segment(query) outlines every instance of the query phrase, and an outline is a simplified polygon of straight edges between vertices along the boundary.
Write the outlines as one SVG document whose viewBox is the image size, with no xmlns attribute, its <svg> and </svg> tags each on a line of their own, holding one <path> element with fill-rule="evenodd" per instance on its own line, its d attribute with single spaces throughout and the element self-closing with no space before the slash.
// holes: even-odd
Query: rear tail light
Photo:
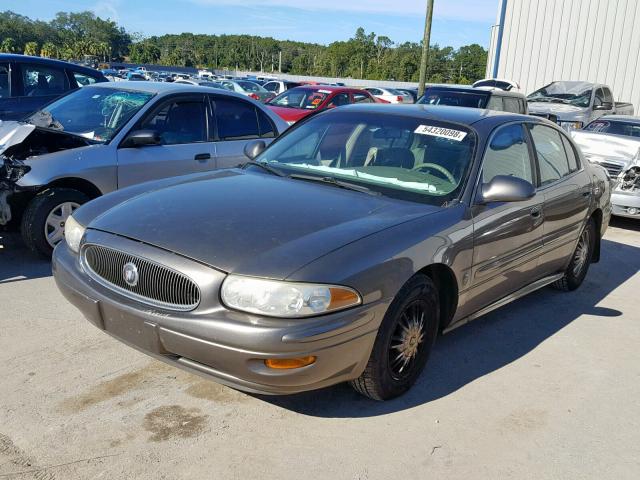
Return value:
<svg viewBox="0 0 640 480">
<path fill-rule="evenodd" d="M 250 93 L 248 96 L 253 99 L 256 100 L 260 100 L 260 98 L 257 94 L 253 93 Z"/>
<path fill-rule="evenodd" d="M 397 101 L 402 103 L 403 102 L 403 98 L 402 96 L 398 96 L 396 97 Z"/>
</svg>

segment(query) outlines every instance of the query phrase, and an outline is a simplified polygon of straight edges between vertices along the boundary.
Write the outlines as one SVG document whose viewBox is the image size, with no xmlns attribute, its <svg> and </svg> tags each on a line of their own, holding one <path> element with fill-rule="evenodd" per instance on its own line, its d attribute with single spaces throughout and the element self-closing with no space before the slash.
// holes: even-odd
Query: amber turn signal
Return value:
<svg viewBox="0 0 640 480">
<path fill-rule="evenodd" d="M 360 297 L 353 291 L 348 289 L 331 287 L 329 289 L 331 294 L 331 298 L 328 310 L 336 310 L 356 305 L 360 303 Z"/>
<path fill-rule="evenodd" d="M 276 369 L 292 369 L 301 368 L 313 364 L 316 360 L 316 356 L 305 356 L 305 357 L 282 359 L 268 359 L 264 360 L 264 364 L 269 368 Z"/>
</svg>

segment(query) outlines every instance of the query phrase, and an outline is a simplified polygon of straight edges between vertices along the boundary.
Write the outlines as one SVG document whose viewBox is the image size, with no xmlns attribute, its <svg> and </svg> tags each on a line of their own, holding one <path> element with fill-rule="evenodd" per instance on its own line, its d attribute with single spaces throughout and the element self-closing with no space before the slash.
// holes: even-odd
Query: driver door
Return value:
<svg viewBox="0 0 640 480">
<path fill-rule="evenodd" d="M 514 292 L 539 278 L 539 269 L 538 258 L 542 250 L 544 194 L 539 193 L 530 199 L 517 202 L 497 202 L 486 204 L 477 204 L 473 206 L 474 241 L 473 260 L 466 314 L 472 313 Z M 485 152 L 480 180 L 478 188 L 492 180 L 496 175 L 507 175 L 521 178 L 536 185 L 536 171 L 529 136 L 521 123 L 515 123 L 501 127 L 494 134 L 490 143 Z"/>
<path fill-rule="evenodd" d="M 156 179 L 199 172 L 215 168 L 215 145 L 208 141 L 207 106 L 204 95 L 173 97 L 162 102 L 140 121 L 131 131 L 142 129 L 156 130 L 161 138 L 160 144 L 135 147 L 119 147 L 118 152 L 118 188 Z"/>
</svg>

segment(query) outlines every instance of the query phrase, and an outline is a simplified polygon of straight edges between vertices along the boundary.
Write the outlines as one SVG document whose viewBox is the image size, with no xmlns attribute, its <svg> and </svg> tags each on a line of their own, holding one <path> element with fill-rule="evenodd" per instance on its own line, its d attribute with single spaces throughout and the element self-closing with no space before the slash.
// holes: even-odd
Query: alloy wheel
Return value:
<svg viewBox="0 0 640 480">
<path fill-rule="evenodd" d="M 388 355 L 389 365 L 393 378 L 397 380 L 401 380 L 408 377 L 411 373 L 417 357 L 421 353 L 425 338 L 425 326 L 426 310 L 424 302 L 418 300 L 408 305 L 401 315 L 391 339 Z"/>
<path fill-rule="evenodd" d="M 45 230 L 45 237 L 49 245 L 53 248 L 64 238 L 64 227 L 68 217 L 81 205 L 75 202 L 65 202 L 52 209 L 46 219 L 44 228 Z"/>
</svg>

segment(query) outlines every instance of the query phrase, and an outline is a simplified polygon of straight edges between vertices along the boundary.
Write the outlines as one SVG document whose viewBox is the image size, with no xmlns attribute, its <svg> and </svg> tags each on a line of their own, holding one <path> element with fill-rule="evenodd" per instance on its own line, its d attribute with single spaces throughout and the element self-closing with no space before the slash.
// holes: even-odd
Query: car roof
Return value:
<svg viewBox="0 0 640 480">
<path fill-rule="evenodd" d="M 500 124 L 513 121 L 523 121 L 535 123 L 546 123 L 545 119 L 538 117 L 505 112 L 474 108 L 451 106 L 439 106 L 419 104 L 351 104 L 327 111 L 330 112 L 350 112 L 373 113 L 381 115 L 389 114 L 444 121 L 454 122 L 469 125 L 473 125 L 482 122 L 489 127 Z"/>
<path fill-rule="evenodd" d="M 509 96 L 521 98 L 527 98 L 523 93 L 519 92 L 503 90 L 499 88 L 489 87 L 473 87 L 469 85 L 430 85 L 426 87 L 426 90 L 433 89 L 437 89 L 454 91 L 461 92 L 482 92 L 492 94 L 496 94 L 500 96 Z"/>
<path fill-rule="evenodd" d="M 595 121 L 604 119 L 608 121 L 622 121 L 630 123 L 640 124 L 640 117 L 636 116 L 626 115 L 604 115 L 593 121 Z"/>
<path fill-rule="evenodd" d="M 299 89 L 322 90 L 328 91 L 332 93 L 341 92 L 361 92 L 363 90 L 355 87 L 335 86 L 331 85 L 315 84 L 304 84 L 294 88 Z"/>
<path fill-rule="evenodd" d="M 135 81 L 137 82 L 125 81 L 117 81 L 113 82 L 94 84 L 90 85 L 91 88 L 119 88 L 157 94 L 184 92 L 211 92 L 212 87 L 204 87 L 191 84 L 167 82 Z"/>
<path fill-rule="evenodd" d="M 88 74 L 92 76 L 102 76 L 101 72 L 92 68 L 60 60 L 40 57 L 17 54 L 0 54 L 0 61 L 13 61 L 19 63 L 24 63 L 46 65 L 53 67 L 64 68 L 71 69 L 78 72 Z"/>
</svg>

